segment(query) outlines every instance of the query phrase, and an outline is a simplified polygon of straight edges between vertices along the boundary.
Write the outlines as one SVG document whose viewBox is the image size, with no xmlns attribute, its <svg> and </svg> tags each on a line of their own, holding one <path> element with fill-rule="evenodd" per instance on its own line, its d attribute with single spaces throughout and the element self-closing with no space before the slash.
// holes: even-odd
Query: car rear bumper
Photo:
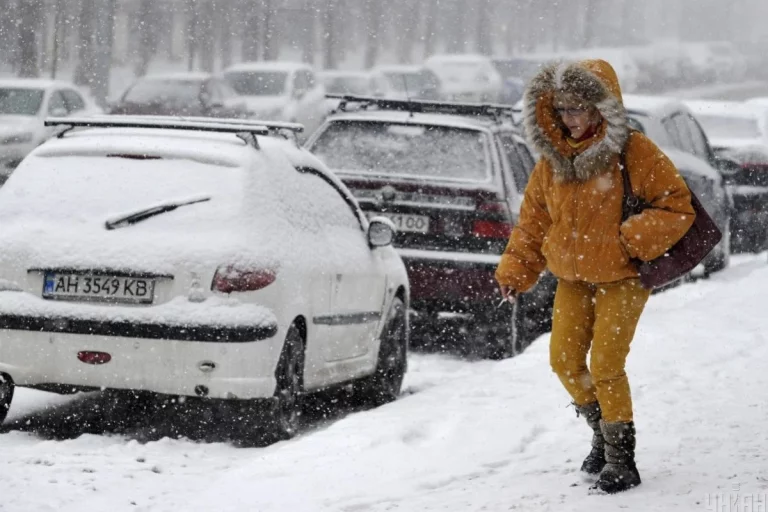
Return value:
<svg viewBox="0 0 768 512">
<path fill-rule="evenodd" d="M 17 385 L 53 388 L 61 387 L 136 390 L 173 395 L 236 399 L 264 398 L 273 396 L 275 385 L 275 370 L 282 347 L 281 336 L 273 336 L 257 342 L 199 341 L 130 336 L 135 332 L 109 335 L 104 328 L 100 334 L 63 332 L 55 327 L 41 330 L 7 328 L 14 322 L 6 322 L 0 332 L 0 373 L 7 373 Z M 87 364 L 77 357 L 81 351 L 107 352 L 112 359 L 104 364 Z M 25 326 L 39 325 L 32 322 Z M 214 334 L 215 328 L 206 334 Z"/>
<path fill-rule="evenodd" d="M 404 262 L 410 279 L 411 301 L 415 308 L 450 310 L 470 309 L 474 305 L 487 303 L 500 297 L 494 274 L 500 259 L 499 255 L 405 249 L 397 249 Z"/>
</svg>

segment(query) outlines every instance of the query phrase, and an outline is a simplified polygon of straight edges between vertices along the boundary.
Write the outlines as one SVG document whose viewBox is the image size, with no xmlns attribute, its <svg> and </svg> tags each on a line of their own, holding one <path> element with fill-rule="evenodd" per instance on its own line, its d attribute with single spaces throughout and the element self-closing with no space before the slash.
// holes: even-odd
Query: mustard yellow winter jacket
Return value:
<svg viewBox="0 0 768 512">
<path fill-rule="evenodd" d="M 496 272 L 497 282 L 523 293 L 534 285 L 542 271 L 547 267 L 557 278 L 594 283 L 607 283 L 638 276 L 633 258 L 649 261 L 661 256 L 683 236 L 693 223 L 694 216 L 689 190 L 673 164 L 656 145 L 641 133 L 629 131 L 618 80 L 612 67 L 602 59 L 547 66 L 531 82 L 524 96 L 524 123 L 530 142 L 542 155 L 527 185 L 518 223 L 513 230 Z M 597 108 L 603 118 L 598 133 L 585 144 L 575 147 L 567 141 L 567 130 L 562 125 L 554 109 L 553 98 L 557 90 L 572 93 Z M 619 164 L 621 150 L 626 147 L 627 165 L 634 193 L 653 207 L 622 222 L 623 181 Z"/>
</svg>

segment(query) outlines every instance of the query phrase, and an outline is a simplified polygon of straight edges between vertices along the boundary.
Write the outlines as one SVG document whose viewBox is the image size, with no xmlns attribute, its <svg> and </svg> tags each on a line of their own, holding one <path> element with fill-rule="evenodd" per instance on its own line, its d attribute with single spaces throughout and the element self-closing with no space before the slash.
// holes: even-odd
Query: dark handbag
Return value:
<svg viewBox="0 0 768 512">
<path fill-rule="evenodd" d="M 641 284 L 648 289 L 658 288 L 678 280 L 699 265 L 702 261 L 721 240 L 722 234 L 720 230 L 691 190 L 691 202 L 695 215 L 694 223 L 680 240 L 663 255 L 649 262 L 635 260 L 640 277 Z M 624 196 L 622 207 L 622 222 L 652 206 L 640 198 L 634 195 L 626 163 L 626 154 L 622 151 L 621 158 L 621 169 L 623 178 Z"/>
</svg>

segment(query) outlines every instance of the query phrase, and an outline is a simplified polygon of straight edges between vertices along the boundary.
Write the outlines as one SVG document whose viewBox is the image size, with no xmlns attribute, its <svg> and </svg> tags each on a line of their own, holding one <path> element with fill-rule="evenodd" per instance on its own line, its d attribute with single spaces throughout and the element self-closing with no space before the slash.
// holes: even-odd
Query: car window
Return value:
<svg viewBox="0 0 768 512">
<path fill-rule="evenodd" d="M 418 177 L 427 179 L 476 182 L 490 180 L 490 142 L 486 133 L 475 129 L 444 126 L 376 121 L 340 120 L 328 124 L 312 144 L 311 151 L 319 157 L 333 170 L 388 177 L 399 176 L 410 178 Z"/>
<path fill-rule="evenodd" d="M 85 102 L 81 96 L 77 92 L 73 90 L 69 90 L 65 89 L 62 93 L 66 102 L 69 113 L 70 112 L 80 111 L 85 110 L 86 106 Z"/>
<path fill-rule="evenodd" d="M 135 83 L 124 95 L 123 101 L 127 103 L 143 104 L 158 103 L 177 103 L 181 104 L 197 102 L 200 98 L 201 84 L 200 80 L 174 79 L 144 79 Z"/>
<path fill-rule="evenodd" d="M 670 118 L 665 118 L 662 122 L 665 131 L 673 146 L 679 149 L 682 149 L 683 145 L 679 131 L 674 121 L 674 119 Z"/>
<path fill-rule="evenodd" d="M 686 114 L 685 117 L 692 140 L 694 150 L 694 154 L 705 160 L 709 160 L 711 157 L 711 150 L 707 139 L 702 129 L 696 121 L 690 114 Z"/>
<path fill-rule="evenodd" d="M 338 227 L 362 230 L 361 213 L 354 200 L 343 191 L 327 176 L 316 168 L 303 166 L 295 168 L 303 175 L 316 178 L 318 183 L 312 185 L 312 201 L 316 201 L 312 212 L 317 214 L 319 218 L 323 219 L 323 223 Z"/>
<path fill-rule="evenodd" d="M 38 114 L 43 100 L 43 90 L 39 89 L 17 88 L 0 88 L 0 115 L 15 115 L 34 116 Z"/>
<path fill-rule="evenodd" d="M 239 94 L 245 96 L 281 96 L 285 94 L 288 75 L 285 71 L 231 71 L 224 74 L 226 82 Z"/>
<path fill-rule="evenodd" d="M 681 114 L 675 114 L 672 118 L 679 135 L 680 144 L 678 148 L 687 153 L 691 154 L 695 154 L 692 136 L 690 132 L 687 120 L 685 116 Z"/>
<path fill-rule="evenodd" d="M 535 166 L 535 160 L 531 154 L 530 151 L 526 145 L 518 142 L 517 145 L 518 152 L 521 156 L 525 165 L 528 178 L 530 176 Z"/>
<path fill-rule="evenodd" d="M 219 105 L 223 103 L 223 96 L 221 90 L 217 85 L 215 81 L 209 80 L 203 84 L 201 91 L 209 93 L 209 104 L 214 105 Z"/>
<path fill-rule="evenodd" d="M 228 100 L 235 98 L 237 95 L 236 91 L 225 82 L 226 81 L 216 79 L 218 80 L 214 80 L 215 87 L 218 89 L 220 95 L 223 99 Z"/>
<path fill-rule="evenodd" d="M 517 143 L 511 135 L 503 134 L 498 137 L 501 144 L 503 154 L 507 161 L 509 167 L 511 171 L 515 186 L 518 191 L 522 193 L 525 189 L 529 176 L 529 172 L 526 164 L 518 151 Z"/>
<path fill-rule="evenodd" d="M 60 114 L 69 112 L 63 94 L 57 90 L 53 91 L 49 100 L 48 109 L 48 114 L 54 114 L 56 113 Z"/>
<path fill-rule="evenodd" d="M 315 76 L 313 72 L 308 70 L 307 70 L 299 72 L 304 74 L 305 75 L 305 79 L 307 86 L 307 90 L 313 89 L 316 85 L 316 80 Z"/>
</svg>

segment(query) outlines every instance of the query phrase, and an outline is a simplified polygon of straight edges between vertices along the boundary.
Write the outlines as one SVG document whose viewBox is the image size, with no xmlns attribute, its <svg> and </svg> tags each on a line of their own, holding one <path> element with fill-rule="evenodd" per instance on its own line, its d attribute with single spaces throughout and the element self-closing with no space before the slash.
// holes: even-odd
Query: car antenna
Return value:
<svg viewBox="0 0 768 512">
<path fill-rule="evenodd" d="M 412 99 L 411 101 L 410 95 L 408 89 L 407 82 L 405 74 L 402 74 L 401 77 L 403 81 L 404 87 L 409 108 L 409 117 L 412 118 L 413 116 Z"/>
</svg>

